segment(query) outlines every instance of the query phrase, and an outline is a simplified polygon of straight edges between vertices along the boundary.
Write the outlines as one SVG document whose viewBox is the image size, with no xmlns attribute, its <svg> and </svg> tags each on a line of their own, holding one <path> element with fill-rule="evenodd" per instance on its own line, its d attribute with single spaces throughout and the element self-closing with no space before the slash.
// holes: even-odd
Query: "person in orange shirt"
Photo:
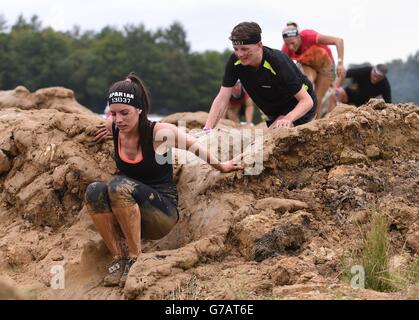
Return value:
<svg viewBox="0 0 419 320">
<path fill-rule="evenodd" d="M 224 173 L 243 169 L 242 165 L 229 161 L 221 162 L 204 147 L 199 145 L 195 138 L 172 124 L 149 121 L 148 116 L 150 101 L 148 91 L 143 82 L 135 73 L 130 73 L 125 79 L 114 83 L 110 88 L 107 100 L 111 114 L 104 125 L 100 126 L 96 132 L 94 141 L 99 143 L 112 137 L 114 145 L 114 160 L 119 173 L 106 182 L 100 181 L 91 182 L 86 189 L 85 198 L 86 209 L 113 258 L 103 282 L 104 286 L 117 286 L 124 287 L 130 269 L 141 253 L 141 239 L 155 240 L 163 238 L 172 230 L 179 220 L 178 194 L 173 175 L 173 163 L 168 159 L 172 159 L 172 148 L 181 148 L 194 153 L 216 169 Z"/>
<path fill-rule="evenodd" d="M 282 51 L 292 59 L 298 62 L 302 65 L 303 71 L 315 87 L 318 103 L 316 118 L 320 118 L 323 97 L 328 89 L 332 86 L 336 78 L 336 72 L 339 79 L 345 78 L 344 57 L 344 41 L 340 38 L 321 34 L 313 30 L 304 30 L 300 32 L 297 24 L 293 22 L 289 22 L 282 33 L 284 43 Z M 328 45 L 332 45 L 336 46 L 338 57 L 338 63 L 335 70 L 335 62 L 331 51 Z"/>
</svg>

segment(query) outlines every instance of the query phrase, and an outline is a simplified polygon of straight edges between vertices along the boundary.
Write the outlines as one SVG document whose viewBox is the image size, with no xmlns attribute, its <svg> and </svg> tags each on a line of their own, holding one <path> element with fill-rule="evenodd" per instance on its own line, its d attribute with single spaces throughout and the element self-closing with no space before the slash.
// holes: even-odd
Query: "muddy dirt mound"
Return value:
<svg viewBox="0 0 419 320">
<path fill-rule="evenodd" d="M 170 123 L 182 127 L 186 127 L 187 131 L 194 129 L 202 129 L 205 125 L 208 116 L 208 112 L 187 112 L 183 113 L 177 113 L 167 116 L 160 121 L 163 122 Z M 240 124 L 228 119 L 220 119 L 217 128 L 223 130 L 239 129 L 266 128 L 265 122 L 261 122 L 254 127 L 246 124 Z"/>
<path fill-rule="evenodd" d="M 73 219 L 81 209 L 83 196 L 86 186 L 95 179 L 106 180 L 116 171 L 112 160 L 113 150 L 111 144 L 95 145 L 90 141 L 96 126 L 103 122 L 99 117 L 75 113 L 64 113 L 54 109 L 26 110 L 12 108 L 0 110 L 0 181 L 1 191 L 0 196 L 3 206 L 38 226 L 58 227 Z"/>
<path fill-rule="evenodd" d="M 75 99 L 74 93 L 72 90 L 61 87 L 53 87 L 40 89 L 33 93 L 32 93 L 26 88 L 22 86 L 17 86 L 14 90 L 6 91 L 0 91 L 0 109 L 11 108 L 17 108 L 25 110 L 36 109 L 55 109 L 62 112 L 69 113 L 77 113 L 81 114 L 94 115 L 94 113 L 87 108 L 79 104 Z"/>
<path fill-rule="evenodd" d="M 0 271 L 8 276 L 14 284 L 39 298 L 126 299 L 193 299 L 314 298 L 395 299 L 409 297 L 411 291 L 384 294 L 366 290 L 353 290 L 340 279 L 342 258 L 363 242 L 359 230 L 367 226 L 372 212 L 379 210 L 390 218 L 389 232 L 394 255 L 406 254 L 413 259 L 417 258 L 418 239 L 419 149 L 419 111 L 415 105 L 392 105 L 373 100 L 361 108 L 340 107 L 333 116 L 293 129 L 280 128 L 272 134 L 264 133 L 262 154 L 263 168 L 259 174 L 247 175 L 242 172 L 221 174 L 189 153 L 187 164 L 176 164 L 175 172 L 180 198 L 180 220 L 172 232 L 160 241 L 144 242 L 144 252 L 131 269 L 125 289 L 102 287 L 102 277 L 110 257 L 83 208 L 83 194 L 90 181 L 109 179 L 115 172 L 111 142 L 95 146 L 91 141 L 95 126 L 103 121 L 95 116 L 61 112 L 55 109 L 43 110 L 26 110 L 11 108 L 0 110 L 0 256 Z M 60 266 L 65 274 L 65 290 L 54 290 L 52 270 Z M 219 137 L 240 134 L 240 130 L 228 128 L 216 131 Z M 250 137 L 244 145 L 244 153 L 250 157 L 254 140 Z M 213 136 L 204 135 L 203 143 Z"/>
<path fill-rule="evenodd" d="M 15 288 L 13 286 L 3 279 L 0 279 L 0 300 L 19 300 L 26 299 L 30 298 L 28 297 L 21 293 Z"/>
</svg>

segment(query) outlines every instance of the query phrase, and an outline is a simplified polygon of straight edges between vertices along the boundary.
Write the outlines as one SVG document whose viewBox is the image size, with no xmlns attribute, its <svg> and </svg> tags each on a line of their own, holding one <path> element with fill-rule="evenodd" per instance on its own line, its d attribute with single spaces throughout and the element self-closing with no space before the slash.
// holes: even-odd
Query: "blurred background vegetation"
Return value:
<svg viewBox="0 0 419 320">
<path fill-rule="evenodd" d="M 42 23 L 36 15 L 27 20 L 21 15 L 13 25 L 9 25 L 4 16 L 0 15 L 0 90 L 10 90 L 21 84 L 31 91 L 50 86 L 62 86 L 73 90 L 78 101 L 83 105 L 98 113 L 103 113 L 106 101 L 107 90 L 111 83 L 121 79 L 132 70 L 143 78 L 151 93 L 152 99 L 152 112 L 163 115 L 178 112 L 203 110 L 207 111 L 221 84 L 225 64 L 232 51 L 219 52 L 215 51 L 191 52 L 185 29 L 179 22 L 174 22 L 168 27 L 155 30 L 147 30 L 143 24 L 135 25 L 127 25 L 121 30 L 108 26 L 99 31 L 83 31 L 76 25 L 71 31 L 58 32 L 49 27 L 42 27 Z M 389 62 L 389 79 L 392 86 L 393 102 L 414 102 L 419 105 L 419 51 L 406 61 L 396 60 Z"/>
</svg>

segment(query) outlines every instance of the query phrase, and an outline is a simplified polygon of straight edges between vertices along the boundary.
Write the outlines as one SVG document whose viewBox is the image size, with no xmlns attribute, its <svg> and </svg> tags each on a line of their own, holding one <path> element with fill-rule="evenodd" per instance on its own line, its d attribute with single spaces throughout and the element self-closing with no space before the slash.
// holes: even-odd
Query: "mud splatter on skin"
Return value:
<svg viewBox="0 0 419 320">
<path fill-rule="evenodd" d="M 135 198 L 134 200 L 133 195 L 135 184 L 131 181 L 121 176 L 115 176 L 108 184 L 109 198 L 111 202 L 111 207 L 124 207 L 131 206 L 136 203 Z"/>
</svg>

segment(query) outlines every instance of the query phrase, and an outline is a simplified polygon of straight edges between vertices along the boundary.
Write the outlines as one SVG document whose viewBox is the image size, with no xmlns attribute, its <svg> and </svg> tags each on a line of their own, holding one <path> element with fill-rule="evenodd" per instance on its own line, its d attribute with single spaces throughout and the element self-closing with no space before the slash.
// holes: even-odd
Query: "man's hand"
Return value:
<svg viewBox="0 0 419 320">
<path fill-rule="evenodd" d="M 208 134 L 211 133 L 212 129 L 205 126 L 201 129 L 205 132 L 204 133 Z"/>
<path fill-rule="evenodd" d="M 269 127 L 269 130 L 273 130 L 279 127 L 291 128 L 295 126 L 294 125 L 293 122 L 283 117 L 278 119 Z"/>
<path fill-rule="evenodd" d="M 344 79 L 346 75 L 346 71 L 344 66 L 343 63 L 339 63 L 337 66 L 337 74 L 338 78 L 343 80 Z"/>
<path fill-rule="evenodd" d="M 226 173 L 234 171 L 243 170 L 244 168 L 241 164 L 235 163 L 231 160 L 231 161 L 224 162 L 217 164 L 219 165 L 214 166 L 216 169 L 223 173 Z"/>
<path fill-rule="evenodd" d="M 97 130 L 95 133 L 94 143 L 99 143 L 113 138 L 112 133 L 107 129 L 105 125 L 99 125 Z"/>
</svg>

